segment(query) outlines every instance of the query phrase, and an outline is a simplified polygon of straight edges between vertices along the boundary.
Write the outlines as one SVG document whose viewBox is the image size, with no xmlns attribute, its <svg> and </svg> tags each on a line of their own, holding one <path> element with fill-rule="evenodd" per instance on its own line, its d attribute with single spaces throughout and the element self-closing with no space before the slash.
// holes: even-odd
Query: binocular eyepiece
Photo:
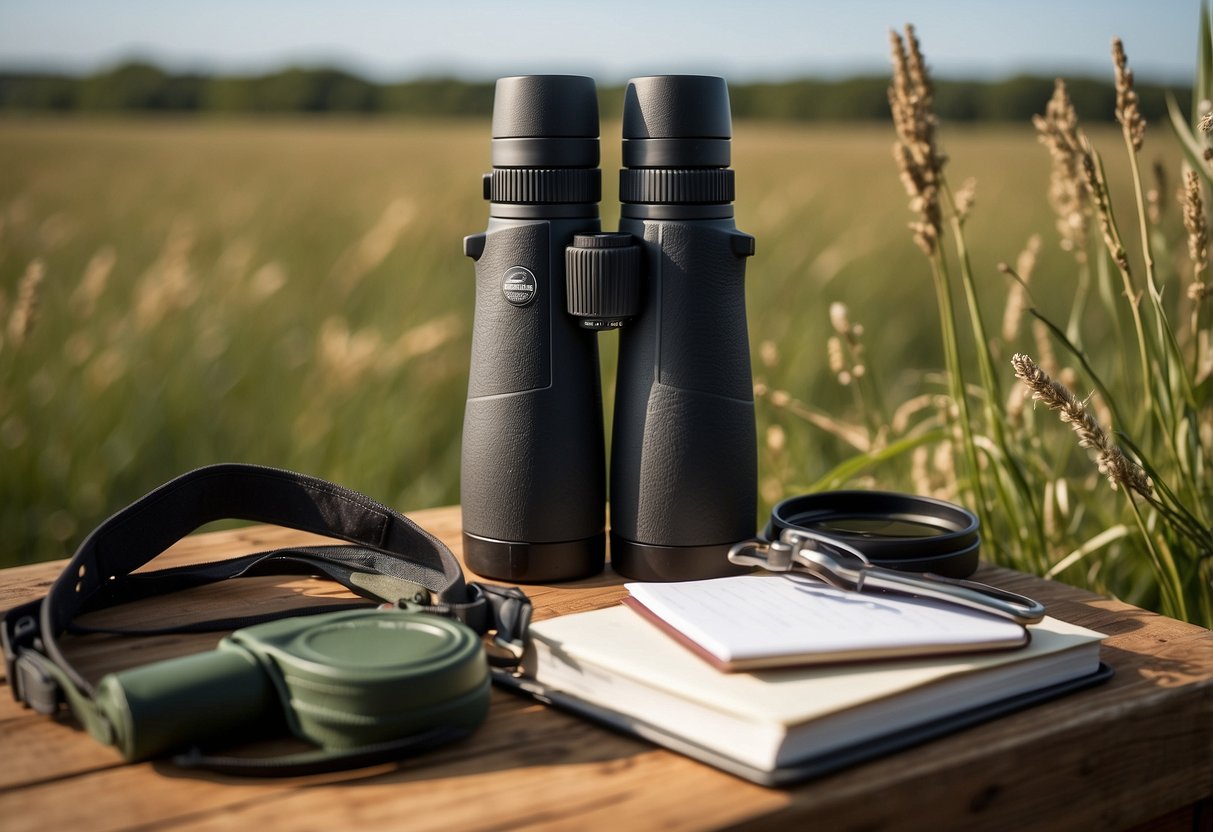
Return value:
<svg viewBox="0 0 1213 832">
<path fill-rule="evenodd" d="M 606 462 L 596 330 L 621 329 L 610 471 L 612 565 L 625 576 L 650 580 L 684 580 L 731 572 L 725 554 L 733 543 L 752 536 L 756 511 L 756 456 L 753 402 L 744 301 L 744 262 L 754 251 L 753 240 L 733 225 L 734 177 L 730 165 L 731 123 L 727 86 L 721 77 L 655 76 L 631 80 L 625 93 L 620 232 L 603 234 L 597 212 L 601 193 L 596 89 L 589 77 L 536 75 L 501 79 L 497 84 L 492 127 L 492 172 L 484 178 L 491 214 L 486 232 L 465 238 L 465 253 L 476 260 L 476 306 L 462 458 L 462 493 L 465 559 L 472 571 L 495 578 L 532 582 L 572 579 L 600 572 L 604 562 Z"/>
</svg>

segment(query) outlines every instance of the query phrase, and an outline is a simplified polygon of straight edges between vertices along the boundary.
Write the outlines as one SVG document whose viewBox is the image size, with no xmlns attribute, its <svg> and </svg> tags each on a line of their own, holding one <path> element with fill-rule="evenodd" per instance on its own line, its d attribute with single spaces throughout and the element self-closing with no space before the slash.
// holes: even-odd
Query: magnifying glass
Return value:
<svg viewBox="0 0 1213 832">
<path fill-rule="evenodd" d="M 728 552 L 729 561 L 740 566 L 757 566 L 771 572 L 803 571 L 837 588 L 855 591 L 888 591 L 924 597 L 1006 617 L 1025 625 L 1041 621 L 1046 609 L 1033 599 L 964 579 L 976 570 L 980 545 L 978 517 L 964 509 L 941 500 L 891 492 L 836 491 L 791 498 L 776 505 L 762 539 L 739 543 Z"/>
<path fill-rule="evenodd" d="M 978 568 L 980 543 L 979 521 L 975 513 L 943 500 L 895 492 L 844 490 L 797 496 L 784 500 L 775 506 L 763 534 L 765 541 L 777 541 L 786 529 L 811 532 L 834 539 L 861 550 L 871 565 L 908 572 L 928 572 L 950 578 L 967 578 Z"/>
</svg>

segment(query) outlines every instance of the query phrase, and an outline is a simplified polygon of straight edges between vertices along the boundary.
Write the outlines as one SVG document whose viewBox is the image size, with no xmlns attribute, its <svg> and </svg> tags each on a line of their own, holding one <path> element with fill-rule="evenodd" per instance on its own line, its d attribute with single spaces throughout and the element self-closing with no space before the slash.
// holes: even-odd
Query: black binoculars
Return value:
<svg viewBox="0 0 1213 832">
<path fill-rule="evenodd" d="M 492 172 L 484 176 L 484 196 L 491 203 L 487 231 L 464 239 L 465 254 L 476 261 L 476 295 L 469 388 L 464 420 L 461 480 L 465 562 L 475 573 L 522 583 L 568 580 L 598 573 L 605 563 L 606 452 L 596 331 L 620 328 L 618 370 L 610 458 L 610 553 L 615 571 L 641 580 L 691 580 L 734 572 L 725 555 L 732 544 L 753 536 L 756 519 L 756 435 L 744 292 L 745 259 L 754 253 L 754 239 L 734 226 L 730 104 L 724 79 L 704 76 L 653 76 L 630 80 L 624 100 L 620 231 L 603 234 L 598 207 L 601 197 L 597 92 L 592 78 L 535 74 L 498 80 L 492 120 Z"/>
</svg>

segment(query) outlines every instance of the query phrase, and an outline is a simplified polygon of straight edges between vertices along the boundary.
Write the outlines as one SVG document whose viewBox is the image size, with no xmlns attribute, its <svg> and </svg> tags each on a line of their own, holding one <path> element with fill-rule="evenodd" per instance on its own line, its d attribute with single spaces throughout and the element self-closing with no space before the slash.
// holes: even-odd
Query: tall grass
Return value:
<svg viewBox="0 0 1213 832">
<path fill-rule="evenodd" d="M 945 367 L 931 396 L 912 398 L 889 418 L 878 442 L 846 461 L 817 484 L 830 486 L 866 468 L 908 457 L 918 491 L 939 491 L 973 505 L 982 519 L 990 552 L 1001 563 L 1084 584 L 1178 617 L 1213 627 L 1213 360 L 1209 350 L 1207 236 L 1199 178 L 1208 183 L 1213 166 L 1208 134 L 1194 126 L 1213 107 L 1207 98 L 1196 101 L 1192 125 L 1177 125 L 1181 145 L 1195 169 L 1185 173 L 1178 212 L 1161 173 L 1147 186 L 1140 161 L 1146 134 L 1124 48 L 1117 38 L 1112 46 L 1121 140 L 1128 169 L 1115 178 L 1078 122 L 1061 83 L 1035 124 L 1053 165 L 1049 191 L 1061 247 L 1072 257 L 1071 269 L 1038 266 L 1039 238 L 1032 237 L 1016 268 L 1001 266 L 1013 282 L 998 339 L 987 327 L 967 226 L 975 210 L 971 190 L 953 191 L 945 173 L 948 161 L 937 138 L 930 77 L 914 31 L 907 26 L 905 37 L 892 33 L 894 77 L 889 96 L 897 138 L 893 153 L 913 212 L 912 237 L 925 257 L 935 290 Z M 1211 17 L 1203 10 L 1198 96 L 1211 90 Z M 1078 443 L 1048 422 L 1049 412 L 1024 406 L 1026 394 L 1058 414 L 1077 433 Z M 1070 292 L 1069 303 L 1058 304 L 1039 291 L 1043 279 Z M 1023 304 L 1032 304 L 1033 327 L 1023 333 Z M 1122 213 L 1116 190 L 1131 193 L 1131 211 Z M 841 437 L 853 426 L 835 419 Z M 932 447 L 935 472 L 932 478 L 926 456 Z M 1009 209 L 1003 202 L 985 208 L 996 213 Z"/>
<path fill-rule="evenodd" d="M 474 284 L 459 241 L 487 221 L 478 178 L 489 162 L 487 121 L 231 121 L 0 120 L 0 384 L 0 563 L 64 556 L 105 516 L 183 470 L 221 460 L 242 460 L 294 468 L 357 487 L 404 510 L 459 501 L 458 458 Z M 880 127 L 739 123 L 734 143 L 738 225 L 760 241 L 746 281 L 756 380 L 783 395 L 760 398 L 764 504 L 822 481 L 836 482 L 835 465 L 881 445 L 880 426 L 923 415 L 892 405 L 924 396 L 928 413 L 940 407 L 932 381 L 943 361 L 903 224 L 896 180 L 879 174 L 890 138 Z M 983 172 L 981 196 L 1007 206 L 997 214 L 975 210 L 965 228 L 977 250 L 989 252 L 984 300 L 992 303 L 1004 293 L 992 261 L 1014 257 L 1013 242 L 1048 220 L 1039 185 L 1049 173 L 1028 129 L 964 128 L 949 132 L 953 165 Z M 823 347 L 832 303 L 850 306 L 864 351 L 858 388 L 839 386 Z M 619 214 L 610 172 L 619 166 L 618 123 L 603 122 L 604 226 L 613 227 Z M 868 419 L 844 437 L 803 423 L 796 412 L 849 423 L 857 389 L 863 390 Z M 909 472 L 892 463 L 856 472 L 856 483 L 877 472 L 887 488 L 912 488 Z M 30 322 L 18 344 L 7 331 L 23 293 L 33 296 Z M 613 384 L 615 336 L 600 335 L 608 405 Z M 1046 249 L 1039 268 L 1060 268 L 1066 253 Z M 1045 284 L 1043 298 L 1064 297 Z"/>
</svg>

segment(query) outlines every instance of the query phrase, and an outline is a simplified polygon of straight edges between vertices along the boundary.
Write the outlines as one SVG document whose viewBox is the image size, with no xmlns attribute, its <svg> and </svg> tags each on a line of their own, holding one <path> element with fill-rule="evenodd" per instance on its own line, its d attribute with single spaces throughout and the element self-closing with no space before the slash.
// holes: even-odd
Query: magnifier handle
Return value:
<svg viewBox="0 0 1213 832">
<path fill-rule="evenodd" d="M 1005 617 L 1024 625 L 1037 623 L 1044 617 L 1045 611 L 1043 604 L 1027 597 L 977 582 L 924 574 L 905 573 L 875 566 L 864 569 L 863 582 L 864 587 L 917 595 L 967 607 L 975 610 Z"/>
<path fill-rule="evenodd" d="M 735 544 L 727 554 L 728 560 L 735 565 L 754 566 L 773 572 L 787 572 L 793 569 L 793 547 L 783 540 L 767 542 L 760 539 L 752 539 Z"/>
</svg>

